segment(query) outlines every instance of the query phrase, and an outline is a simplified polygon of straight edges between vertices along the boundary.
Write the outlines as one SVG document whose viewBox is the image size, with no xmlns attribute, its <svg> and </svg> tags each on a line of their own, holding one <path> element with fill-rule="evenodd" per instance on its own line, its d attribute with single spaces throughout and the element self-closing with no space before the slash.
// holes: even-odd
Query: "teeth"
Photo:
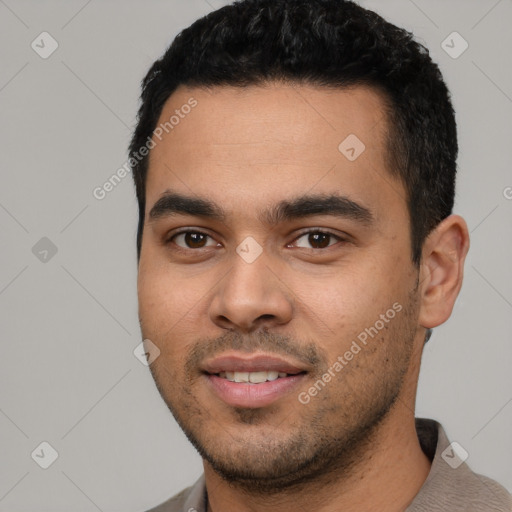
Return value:
<svg viewBox="0 0 512 512">
<path fill-rule="evenodd" d="M 237 382 L 249 382 L 249 373 L 247 372 L 234 372 L 234 381 Z"/>
<path fill-rule="evenodd" d="M 249 381 L 252 383 L 261 383 L 267 381 L 268 375 L 269 374 L 265 371 L 262 371 L 258 372 L 251 372 L 249 376 Z"/>
<path fill-rule="evenodd" d="M 268 381 L 273 381 L 280 377 L 286 377 L 288 373 L 273 371 L 243 372 L 230 372 L 220 372 L 218 377 L 225 378 L 232 382 L 254 383 L 252 384 L 262 383 Z"/>
</svg>

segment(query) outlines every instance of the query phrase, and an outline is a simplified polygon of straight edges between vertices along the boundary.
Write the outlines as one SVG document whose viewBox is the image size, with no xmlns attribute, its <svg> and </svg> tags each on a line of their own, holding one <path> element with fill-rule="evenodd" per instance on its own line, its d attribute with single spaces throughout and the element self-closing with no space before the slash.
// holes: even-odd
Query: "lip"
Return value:
<svg viewBox="0 0 512 512">
<path fill-rule="evenodd" d="M 259 408 L 267 406 L 291 393 L 295 389 L 299 386 L 301 381 L 307 376 L 303 373 L 292 375 L 274 380 L 256 384 L 232 382 L 226 379 L 213 374 L 204 374 L 210 388 L 220 399 L 228 405 L 235 407 L 250 408 Z"/>
<path fill-rule="evenodd" d="M 253 354 L 248 356 L 244 356 L 235 354 L 226 354 L 215 358 L 205 362 L 202 366 L 202 370 L 209 374 L 217 374 L 224 371 L 233 372 L 237 371 L 242 372 L 274 371 L 287 373 L 293 375 L 307 371 L 307 368 L 302 368 L 290 362 L 278 357 L 265 354 Z"/>
<path fill-rule="evenodd" d="M 259 408 L 267 406 L 291 393 L 307 375 L 307 368 L 301 367 L 296 363 L 268 354 L 252 354 L 228 353 L 206 361 L 202 366 L 206 382 L 212 392 L 226 404 L 234 407 L 253 408 Z M 231 372 L 243 372 L 274 371 L 288 373 L 288 377 L 281 377 L 275 380 L 261 383 L 242 383 L 232 382 L 216 375 L 224 371 Z"/>
</svg>

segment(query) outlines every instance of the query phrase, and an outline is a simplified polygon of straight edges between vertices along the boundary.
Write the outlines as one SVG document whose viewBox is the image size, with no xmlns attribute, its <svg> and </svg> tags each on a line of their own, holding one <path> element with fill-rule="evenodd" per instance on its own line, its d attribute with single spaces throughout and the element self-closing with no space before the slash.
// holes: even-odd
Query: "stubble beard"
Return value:
<svg viewBox="0 0 512 512">
<path fill-rule="evenodd" d="M 293 494 L 307 483 L 321 487 L 335 479 L 352 474 L 374 447 L 373 443 L 379 431 L 379 427 L 395 406 L 400 395 L 411 357 L 416 329 L 416 303 L 412 297 L 402 313 L 403 317 L 394 319 L 383 335 L 371 341 L 374 345 L 393 344 L 392 349 L 383 354 L 392 361 L 384 368 L 373 368 L 371 381 L 342 381 L 346 368 L 316 397 L 307 405 L 296 403 L 292 414 L 288 415 L 273 431 L 269 426 L 272 422 L 271 412 L 279 413 L 279 408 L 246 409 L 232 408 L 232 422 L 229 427 L 240 425 L 240 437 L 221 427 L 218 431 L 222 436 L 210 435 L 212 425 L 218 420 L 197 401 L 192 391 L 194 382 L 192 378 L 178 391 L 172 391 L 177 381 L 170 372 L 164 373 L 160 364 L 150 367 L 159 392 L 186 436 L 202 457 L 222 479 L 251 495 Z M 340 399 L 330 400 L 337 378 L 339 388 L 345 387 Z M 358 369 L 352 367 L 350 376 L 357 375 Z M 282 340 L 277 337 L 274 344 L 283 346 Z M 325 370 L 325 365 L 320 365 L 319 378 Z M 274 339 L 267 332 L 265 340 Z M 366 347 L 362 349 L 371 351 L 373 347 Z M 236 341 L 229 346 L 235 348 Z"/>
</svg>

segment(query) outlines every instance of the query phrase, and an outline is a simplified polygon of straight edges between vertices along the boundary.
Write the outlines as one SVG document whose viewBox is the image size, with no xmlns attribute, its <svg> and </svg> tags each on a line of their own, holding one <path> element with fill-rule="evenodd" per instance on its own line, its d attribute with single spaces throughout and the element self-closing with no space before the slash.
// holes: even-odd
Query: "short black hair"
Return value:
<svg viewBox="0 0 512 512">
<path fill-rule="evenodd" d="M 347 0 L 239 0 L 204 16 L 179 33 L 161 58 L 154 62 L 142 82 L 141 104 L 129 151 L 134 155 L 147 141 L 155 129 L 165 103 L 178 86 L 205 87 L 228 85 L 243 87 L 273 81 L 341 88 L 369 86 L 380 92 L 385 104 L 388 129 L 387 138 L 387 171 L 404 184 L 411 228 L 411 257 L 414 264 L 419 266 L 424 241 L 437 224 L 452 213 L 455 191 L 456 161 L 458 150 L 455 116 L 448 89 L 437 65 L 431 60 L 428 50 L 413 38 L 413 34 L 390 23 L 375 13 Z M 145 212 L 145 194 L 149 156 L 130 160 L 139 208 L 137 251 L 140 258 Z"/>
</svg>

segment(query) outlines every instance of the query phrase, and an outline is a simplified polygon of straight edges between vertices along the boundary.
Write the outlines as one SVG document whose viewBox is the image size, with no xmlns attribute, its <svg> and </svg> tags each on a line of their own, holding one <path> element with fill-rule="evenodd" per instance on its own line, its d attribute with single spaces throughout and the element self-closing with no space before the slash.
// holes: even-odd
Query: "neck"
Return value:
<svg viewBox="0 0 512 512">
<path fill-rule="evenodd" d="M 221 478 L 205 460 L 204 464 L 206 483 L 209 501 L 208 512 L 274 512 L 278 506 L 281 512 L 296 512 L 298 502 L 304 510 L 310 509 L 320 512 L 332 512 L 342 510 L 348 512 L 364 510 L 368 512 L 396 512 L 405 510 L 419 491 L 430 471 L 430 462 L 421 449 L 415 428 L 414 413 L 399 399 L 395 405 L 373 434 L 372 440 L 348 472 L 324 475 L 317 481 L 312 481 L 304 485 L 298 490 L 271 495 L 250 494 L 235 487 Z"/>
</svg>

